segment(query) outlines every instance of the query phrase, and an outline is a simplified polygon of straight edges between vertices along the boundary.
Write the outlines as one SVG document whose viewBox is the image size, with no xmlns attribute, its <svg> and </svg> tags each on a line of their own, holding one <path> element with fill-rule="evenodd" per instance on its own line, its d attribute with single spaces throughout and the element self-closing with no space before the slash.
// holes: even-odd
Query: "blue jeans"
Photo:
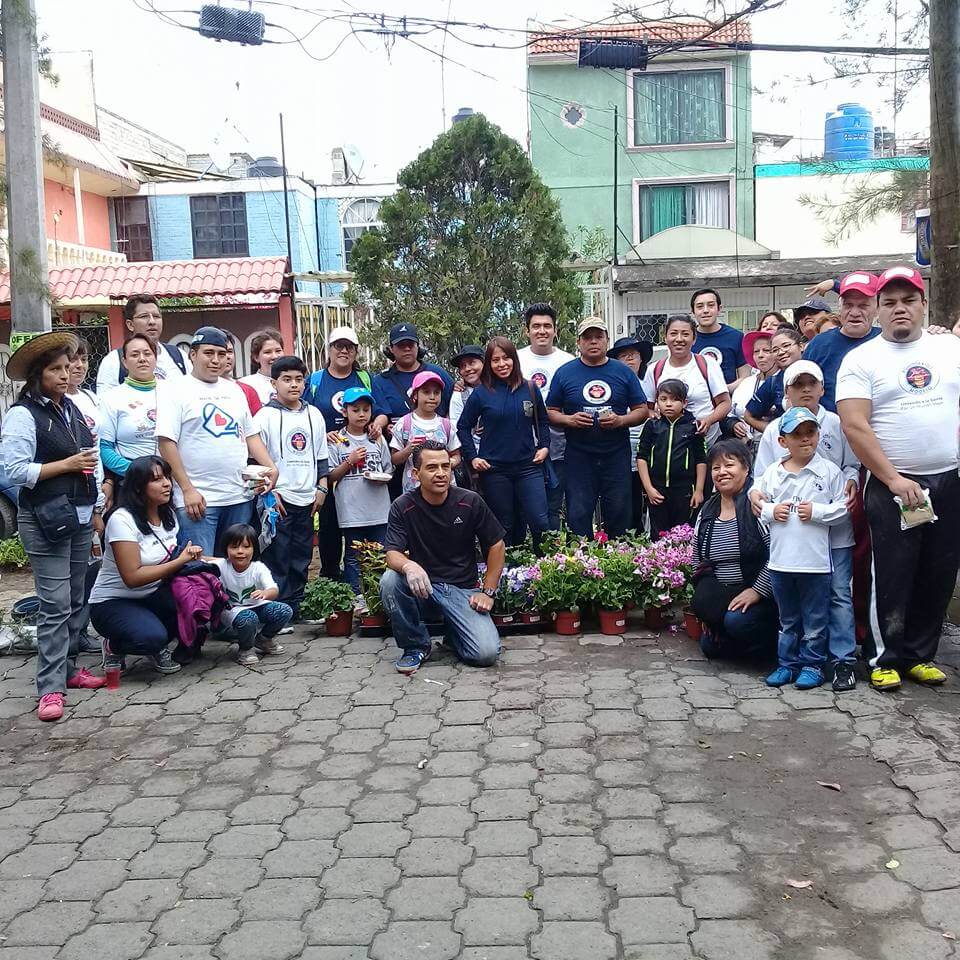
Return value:
<svg viewBox="0 0 960 960">
<path fill-rule="evenodd" d="M 599 499 L 604 530 L 610 537 L 623 535 L 631 523 L 632 503 L 630 455 L 629 445 L 625 441 L 616 449 L 604 454 L 586 453 L 568 444 L 565 456 L 565 472 L 568 526 L 576 535 L 592 537 L 593 533 L 593 516 Z"/>
<path fill-rule="evenodd" d="M 207 506 L 204 515 L 200 520 L 194 521 L 187 514 L 185 508 L 177 508 L 176 512 L 179 524 L 178 544 L 181 548 L 189 541 L 202 547 L 203 554 L 207 556 L 217 555 L 221 537 L 227 528 L 236 523 L 251 523 L 253 515 L 253 501 L 244 501 L 237 504 L 221 506 Z"/>
<path fill-rule="evenodd" d="M 565 482 L 565 460 L 552 460 L 552 468 L 557 480 L 557 486 L 549 487 L 549 479 L 545 478 L 547 500 L 548 524 L 547 529 L 552 530 L 560 530 L 561 514 L 564 500 Z"/>
<path fill-rule="evenodd" d="M 851 585 L 853 570 L 853 546 L 831 549 L 833 569 L 831 588 L 828 649 L 830 661 L 835 663 L 844 662 L 853 664 L 856 660 L 855 620 L 853 606 Z"/>
<path fill-rule="evenodd" d="M 522 542 L 523 537 L 516 541 L 514 529 L 529 526 L 534 544 L 538 549 L 542 533 L 549 528 L 547 495 L 543 465 L 521 464 L 499 465 L 479 475 L 482 496 L 510 538 L 510 544 Z M 520 522 L 516 522 L 516 505 L 521 515 Z"/>
<path fill-rule="evenodd" d="M 796 670 L 807 666 L 821 668 L 827 660 L 832 573 L 789 573 L 770 571 L 774 594 L 780 613 L 780 633 L 778 643 L 778 660 L 781 667 Z"/>
<path fill-rule="evenodd" d="M 355 594 L 360 595 L 360 568 L 357 553 L 353 546 L 354 541 L 373 541 L 384 544 L 387 532 L 387 524 L 358 527 L 342 528 L 344 539 L 344 579 L 353 589 Z"/>
<path fill-rule="evenodd" d="M 764 658 L 771 656 L 776 648 L 779 622 L 776 605 L 772 599 L 763 598 L 745 611 L 728 611 L 724 614 L 721 633 L 716 635 L 707 629 L 702 633 L 700 643 L 703 653 L 709 658 L 727 658 L 731 659 Z"/>
<path fill-rule="evenodd" d="M 501 649 L 499 635 L 489 615 L 474 610 L 469 604 L 469 598 L 477 591 L 443 583 L 432 582 L 432 595 L 424 601 L 411 593 L 405 577 L 388 569 L 381 578 L 380 593 L 383 604 L 390 617 L 397 646 L 404 651 L 416 650 L 431 651 L 431 639 L 424 623 L 424 617 L 443 618 L 447 627 L 447 637 L 459 659 L 469 666 L 490 666 L 495 663 Z"/>
<path fill-rule="evenodd" d="M 292 619 L 293 611 L 289 605 L 275 600 L 255 607 L 242 609 L 236 614 L 230 626 L 218 630 L 212 635 L 215 640 L 236 640 L 241 651 L 253 648 L 257 634 L 261 633 L 266 638 L 273 638 Z"/>
</svg>

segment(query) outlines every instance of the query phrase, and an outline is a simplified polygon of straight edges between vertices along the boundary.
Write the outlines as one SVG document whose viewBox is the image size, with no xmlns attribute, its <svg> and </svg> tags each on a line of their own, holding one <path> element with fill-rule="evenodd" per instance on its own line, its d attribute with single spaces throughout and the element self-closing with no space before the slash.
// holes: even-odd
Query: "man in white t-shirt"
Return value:
<svg viewBox="0 0 960 960">
<path fill-rule="evenodd" d="M 246 398 L 236 383 L 219 375 L 226 369 L 227 339 L 222 329 L 207 326 L 198 329 L 191 341 L 189 358 L 193 366 L 192 373 L 164 394 L 164 403 L 158 404 L 156 430 L 160 455 L 170 464 L 175 482 L 174 501 L 180 526 L 180 541 L 201 545 L 205 555 L 214 555 L 221 533 L 235 523 L 250 523 L 255 494 L 265 492 L 276 483 L 278 472 L 252 420 Z M 268 469 L 263 485 L 252 491 L 241 476 L 249 457 Z"/>
<path fill-rule="evenodd" d="M 556 312 L 549 303 L 535 303 L 528 306 L 523 314 L 530 345 L 518 350 L 522 375 L 538 388 L 545 402 L 554 375 L 557 369 L 574 358 L 571 354 L 556 347 Z M 557 481 L 556 485 L 547 487 L 549 529 L 559 529 L 564 496 L 565 434 L 563 430 L 550 426 L 550 462 Z"/>
<path fill-rule="evenodd" d="M 898 688 L 903 671 L 916 682 L 930 685 L 944 683 L 947 676 L 932 663 L 937 651 L 945 612 L 956 582 L 960 556 L 960 479 L 958 475 L 958 432 L 960 428 L 960 340 L 947 336 L 933 337 L 923 329 L 926 302 L 923 279 L 916 269 L 900 265 L 883 272 L 877 285 L 881 334 L 846 355 L 839 369 L 836 392 L 837 407 L 849 443 L 869 472 L 863 496 L 872 539 L 874 580 L 871 615 L 876 651 L 870 659 L 872 686 L 881 690 Z M 920 515 L 901 512 L 924 508 L 927 493 L 937 519 L 903 530 L 901 525 Z"/>
<path fill-rule="evenodd" d="M 157 344 L 157 360 L 155 377 L 158 381 L 179 379 L 186 374 L 186 366 L 179 348 L 171 344 L 161 342 L 163 327 L 162 315 L 157 298 L 149 294 L 133 294 L 122 308 L 127 333 L 138 333 L 148 337 Z M 124 381 L 127 375 L 123 360 L 123 346 L 109 352 L 102 360 L 97 372 L 96 389 L 101 396 Z"/>
</svg>

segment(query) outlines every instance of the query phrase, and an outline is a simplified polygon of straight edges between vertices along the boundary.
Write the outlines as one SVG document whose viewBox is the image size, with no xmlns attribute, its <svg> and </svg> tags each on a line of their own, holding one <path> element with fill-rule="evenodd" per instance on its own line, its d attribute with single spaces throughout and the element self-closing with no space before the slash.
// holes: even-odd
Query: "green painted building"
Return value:
<svg viewBox="0 0 960 960">
<path fill-rule="evenodd" d="M 527 65 L 530 154 L 536 169 L 559 199 L 565 222 L 577 248 L 580 230 L 601 228 L 609 239 L 613 234 L 614 151 L 617 156 L 618 255 L 630 258 L 631 247 L 670 227 L 691 224 L 727 228 L 748 239 L 754 237 L 754 190 L 751 112 L 750 54 L 686 46 L 703 33 L 703 25 L 666 23 L 610 27 L 595 35 L 684 41 L 683 50 L 660 54 L 654 45 L 646 71 L 581 68 L 577 65 L 578 37 L 562 34 L 541 34 L 529 47 Z M 750 40 L 748 25 L 736 23 L 711 36 L 712 40 L 731 44 Z M 614 133 L 614 106 L 618 108 L 618 125 Z"/>
</svg>

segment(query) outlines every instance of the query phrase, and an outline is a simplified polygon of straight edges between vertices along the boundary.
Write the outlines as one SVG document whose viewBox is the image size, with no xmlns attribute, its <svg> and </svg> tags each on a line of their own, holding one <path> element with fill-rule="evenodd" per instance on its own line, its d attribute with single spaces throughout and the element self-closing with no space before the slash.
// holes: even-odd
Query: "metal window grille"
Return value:
<svg viewBox="0 0 960 960">
<path fill-rule="evenodd" d="M 230 257 L 249 256 L 249 247 L 244 194 L 240 193 L 229 193 L 217 195 L 190 196 L 190 202 L 194 257 L 199 258 Z"/>
</svg>

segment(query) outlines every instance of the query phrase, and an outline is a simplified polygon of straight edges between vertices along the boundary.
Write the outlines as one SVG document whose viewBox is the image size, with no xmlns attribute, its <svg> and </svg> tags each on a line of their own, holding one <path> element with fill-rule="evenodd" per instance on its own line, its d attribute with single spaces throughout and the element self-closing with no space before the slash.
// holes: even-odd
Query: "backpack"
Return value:
<svg viewBox="0 0 960 960">
<path fill-rule="evenodd" d="M 165 349 L 171 359 L 182 373 L 186 375 L 185 363 L 182 354 L 178 348 L 168 343 L 161 343 L 158 345 Z M 128 372 L 123 362 L 123 347 L 117 349 L 117 353 L 119 366 L 119 375 L 118 384 L 122 384 L 125 380 Z"/>
<path fill-rule="evenodd" d="M 694 353 L 692 356 L 708 388 L 708 393 L 710 393 L 710 388 L 708 376 L 708 369 L 706 359 L 700 354 Z M 660 380 L 668 358 L 663 356 L 654 366 L 652 372 L 655 393 Z M 717 405 L 717 401 L 711 394 L 711 402 L 715 408 Z"/>
<path fill-rule="evenodd" d="M 408 413 L 399 421 L 401 429 L 409 436 L 413 427 L 413 413 Z M 451 421 L 446 417 L 440 417 L 441 422 L 444 432 L 445 442 L 449 441 L 452 431 Z"/>
</svg>

